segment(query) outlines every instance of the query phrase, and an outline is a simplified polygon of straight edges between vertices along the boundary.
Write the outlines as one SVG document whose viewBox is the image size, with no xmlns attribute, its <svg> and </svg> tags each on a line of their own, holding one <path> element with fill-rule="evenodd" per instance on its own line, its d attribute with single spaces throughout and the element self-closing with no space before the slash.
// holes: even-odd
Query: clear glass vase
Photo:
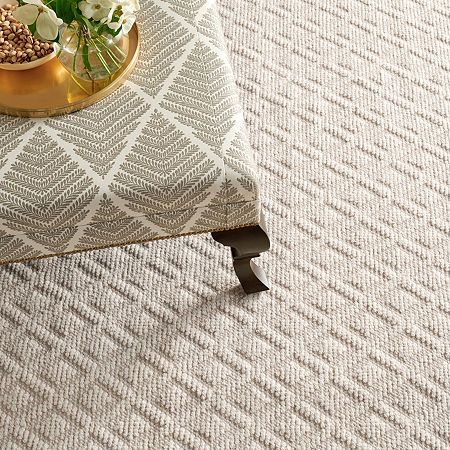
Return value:
<svg viewBox="0 0 450 450">
<path fill-rule="evenodd" d="M 63 66 L 76 77 L 82 80 L 89 81 L 97 81 L 111 78 L 116 72 L 120 70 L 127 58 L 129 47 L 129 41 L 128 36 L 121 36 L 114 38 L 107 34 L 91 36 L 76 22 L 73 23 L 67 26 L 61 37 L 60 44 L 60 50 L 58 54 L 59 59 Z"/>
</svg>

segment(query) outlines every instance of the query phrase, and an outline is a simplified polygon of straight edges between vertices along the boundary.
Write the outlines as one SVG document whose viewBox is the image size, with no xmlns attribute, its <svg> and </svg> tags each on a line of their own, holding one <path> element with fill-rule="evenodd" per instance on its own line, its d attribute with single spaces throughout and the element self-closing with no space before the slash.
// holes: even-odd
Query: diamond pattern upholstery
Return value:
<svg viewBox="0 0 450 450">
<path fill-rule="evenodd" d="M 68 116 L 35 120 L 0 116 L 0 137 L 3 145 L 0 151 L 0 264 L 53 255 L 146 241 L 166 237 L 253 225 L 259 222 L 258 182 L 232 73 L 226 52 L 214 1 L 203 0 L 144 0 L 138 24 L 142 38 L 142 47 L 138 65 L 129 80 L 116 92 L 100 103 Z"/>
</svg>

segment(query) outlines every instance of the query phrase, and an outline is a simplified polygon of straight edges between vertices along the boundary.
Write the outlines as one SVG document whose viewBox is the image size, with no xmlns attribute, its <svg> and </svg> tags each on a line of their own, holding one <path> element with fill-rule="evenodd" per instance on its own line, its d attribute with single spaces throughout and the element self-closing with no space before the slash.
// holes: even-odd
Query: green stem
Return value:
<svg viewBox="0 0 450 450">
<path fill-rule="evenodd" d="M 104 43 L 99 41 L 99 44 L 101 44 L 112 61 L 116 66 L 116 67 L 120 67 L 122 64 L 117 58 L 111 51 L 109 47 L 107 47 Z M 117 46 L 114 47 L 118 48 Z"/>
<path fill-rule="evenodd" d="M 122 57 L 126 57 L 127 55 L 118 45 L 114 44 L 113 44 L 114 46 L 117 50 L 122 56 Z M 104 36 L 100 36 L 100 40 L 108 42 L 107 41 L 107 40 Z M 104 43 L 102 44 L 106 46 L 106 44 Z"/>
<path fill-rule="evenodd" d="M 94 39 L 92 39 L 91 42 L 96 49 L 97 49 L 97 53 L 96 54 L 98 58 L 109 75 L 111 75 L 111 72 L 105 60 L 101 54 L 101 50 L 99 48 L 96 44 Z"/>
<path fill-rule="evenodd" d="M 80 29 L 77 34 L 78 35 L 78 39 L 77 48 L 74 54 L 73 65 L 73 72 L 76 73 L 76 59 L 79 53 L 79 52 L 81 45 L 82 33 Z"/>
</svg>

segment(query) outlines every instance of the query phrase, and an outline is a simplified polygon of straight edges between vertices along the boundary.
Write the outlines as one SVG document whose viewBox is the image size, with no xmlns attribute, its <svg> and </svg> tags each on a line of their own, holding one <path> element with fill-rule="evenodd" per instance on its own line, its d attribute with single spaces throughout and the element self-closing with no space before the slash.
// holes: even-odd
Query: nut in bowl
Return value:
<svg viewBox="0 0 450 450">
<path fill-rule="evenodd" d="M 0 0 L 0 69 L 7 70 L 28 70 L 42 65 L 54 58 L 57 52 L 55 44 L 41 41 L 34 37 L 28 28 L 13 17 L 13 11 L 17 8 L 17 3 L 11 0 L 7 2 Z"/>
</svg>

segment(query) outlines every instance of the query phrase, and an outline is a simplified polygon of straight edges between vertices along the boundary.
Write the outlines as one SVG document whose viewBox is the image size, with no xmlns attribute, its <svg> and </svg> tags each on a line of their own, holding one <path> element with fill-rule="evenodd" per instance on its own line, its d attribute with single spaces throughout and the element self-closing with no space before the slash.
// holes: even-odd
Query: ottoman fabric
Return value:
<svg viewBox="0 0 450 450">
<path fill-rule="evenodd" d="M 140 60 L 131 78 L 117 91 L 101 103 L 72 115 L 39 120 L 0 116 L 0 264 L 46 256 L 144 241 L 166 237 L 253 225 L 259 222 L 258 186 L 251 152 L 214 2 L 203 0 L 142 0 L 139 27 L 142 38 Z"/>
</svg>

